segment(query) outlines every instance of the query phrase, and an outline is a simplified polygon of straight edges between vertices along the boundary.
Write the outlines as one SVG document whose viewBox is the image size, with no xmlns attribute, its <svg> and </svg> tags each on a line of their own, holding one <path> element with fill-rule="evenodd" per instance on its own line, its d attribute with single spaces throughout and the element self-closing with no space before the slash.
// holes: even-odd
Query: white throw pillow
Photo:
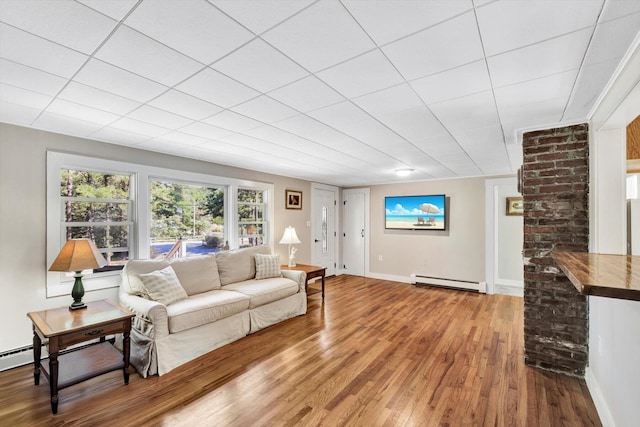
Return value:
<svg viewBox="0 0 640 427">
<path fill-rule="evenodd" d="M 151 299 L 166 305 L 185 299 L 189 296 L 181 285 L 179 280 L 173 268 L 169 266 L 165 268 L 146 274 L 140 274 L 139 276 L 147 293 Z"/>
<path fill-rule="evenodd" d="M 255 279 L 261 279 L 272 278 L 281 276 L 280 263 L 279 261 L 280 259 L 279 255 L 272 255 L 256 254 L 255 257 L 256 272 Z"/>
</svg>

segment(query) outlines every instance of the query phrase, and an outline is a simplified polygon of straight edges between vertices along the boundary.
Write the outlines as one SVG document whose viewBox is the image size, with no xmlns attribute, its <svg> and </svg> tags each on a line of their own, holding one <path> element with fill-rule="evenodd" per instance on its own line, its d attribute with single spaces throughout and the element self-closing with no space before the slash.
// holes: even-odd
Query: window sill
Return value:
<svg viewBox="0 0 640 427">
<path fill-rule="evenodd" d="M 640 256 L 587 253 L 567 252 L 553 252 L 552 257 L 572 283 L 581 294 L 630 300 L 640 301 Z"/>
</svg>

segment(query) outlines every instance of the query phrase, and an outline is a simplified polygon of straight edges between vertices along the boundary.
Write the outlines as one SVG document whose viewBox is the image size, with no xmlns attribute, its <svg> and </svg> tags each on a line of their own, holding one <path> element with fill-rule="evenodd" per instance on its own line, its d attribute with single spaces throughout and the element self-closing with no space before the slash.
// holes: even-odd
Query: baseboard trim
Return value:
<svg viewBox="0 0 640 427">
<path fill-rule="evenodd" d="M 499 283 L 494 283 L 494 293 L 499 294 L 515 296 L 522 297 L 524 296 L 524 290 L 522 285 L 518 285 Z"/>
<path fill-rule="evenodd" d="M 383 274 L 377 273 L 367 272 L 365 277 L 368 277 L 381 280 L 385 280 L 404 283 L 411 283 L 411 277 L 409 276 L 402 276 Z"/>
<path fill-rule="evenodd" d="M 26 346 L 0 353 L 0 372 L 23 366 L 30 364 L 33 364 L 33 346 Z M 42 346 L 42 358 L 48 357 L 46 346 Z"/>
<path fill-rule="evenodd" d="M 596 378 L 591 369 L 588 366 L 585 371 L 585 380 L 598 414 L 603 427 L 617 427 L 607 405 Z"/>
</svg>

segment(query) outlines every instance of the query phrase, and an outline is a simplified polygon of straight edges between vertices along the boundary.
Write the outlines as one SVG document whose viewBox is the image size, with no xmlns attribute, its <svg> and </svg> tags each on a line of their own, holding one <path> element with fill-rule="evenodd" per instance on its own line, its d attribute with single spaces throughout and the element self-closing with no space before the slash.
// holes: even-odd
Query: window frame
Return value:
<svg viewBox="0 0 640 427">
<path fill-rule="evenodd" d="M 236 226 L 238 235 L 236 237 L 236 245 L 239 246 L 241 236 L 239 232 L 240 225 L 245 224 L 261 224 L 263 227 L 263 233 L 259 234 L 265 241 L 270 242 L 269 235 L 269 231 L 271 228 L 269 220 L 270 216 L 267 201 L 267 191 L 255 188 L 241 186 L 236 189 L 236 207 L 235 212 Z M 263 216 L 262 221 L 258 221 L 244 222 L 240 221 L 238 208 L 240 204 L 246 205 L 263 206 L 262 214 Z M 258 191 L 262 192 L 262 203 L 252 202 L 242 202 L 238 201 L 238 190 Z"/>
<path fill-rule="evenodd" d="M 176 169 L 172 169 L 53 151 L 47 151 L 46 176 L 47 209 L 46 214 L 46 298 L 70 294 L 74 279 L 63 273 L 47 271 L 57 256 L 66 236 L 63 232 L 60 187 L 60 171 L 64 169 L 96 171 L 131 175 L 130 196 L 133 211 L 130 219 L 134 222 L 130 239 L 129 259 L 150 259 L 150 226 L 151 222 L 150 199 L 150 180 L 165 180 L 182 183 L 225 188 L 225 239 L 229 241 L 231 250 L 238 247 L 238 227 L 237 194 L 238 188 L 244 188 L 264 191 L 267 230 L 265 234 L 266 244 L 274 248 L 273 224 L 274 214 L 274 184 L 270 183 L 225 177 Z M 120 270 L 83 276 L 83 284 L 86 292 L 118 287 L 121 280 Z"/>
</svg>

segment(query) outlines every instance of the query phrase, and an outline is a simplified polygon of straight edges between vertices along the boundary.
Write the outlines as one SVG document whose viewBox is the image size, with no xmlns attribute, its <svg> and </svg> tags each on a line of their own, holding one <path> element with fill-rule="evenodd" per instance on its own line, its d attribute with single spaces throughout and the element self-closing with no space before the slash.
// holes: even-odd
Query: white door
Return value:
<svg viewBox="0 0 640 427">
<path fill-rule="evenodd" d="M 343 190 L 343 267 L 344 273 L 359 276 L 365 276 L 368 257 L 367 256 L 368 252 L 367 248 L 368 236 L 368 189 Z"/>
<path fill-rule="evenodd" d="M 324 186 L 314 186 L 312 189 L 312 264 L 326 268 L 326 276 L 335 275 L 336 259 L 336 219 L 337 199 L 338 189 L 334 187 Z"/>
</svg>

